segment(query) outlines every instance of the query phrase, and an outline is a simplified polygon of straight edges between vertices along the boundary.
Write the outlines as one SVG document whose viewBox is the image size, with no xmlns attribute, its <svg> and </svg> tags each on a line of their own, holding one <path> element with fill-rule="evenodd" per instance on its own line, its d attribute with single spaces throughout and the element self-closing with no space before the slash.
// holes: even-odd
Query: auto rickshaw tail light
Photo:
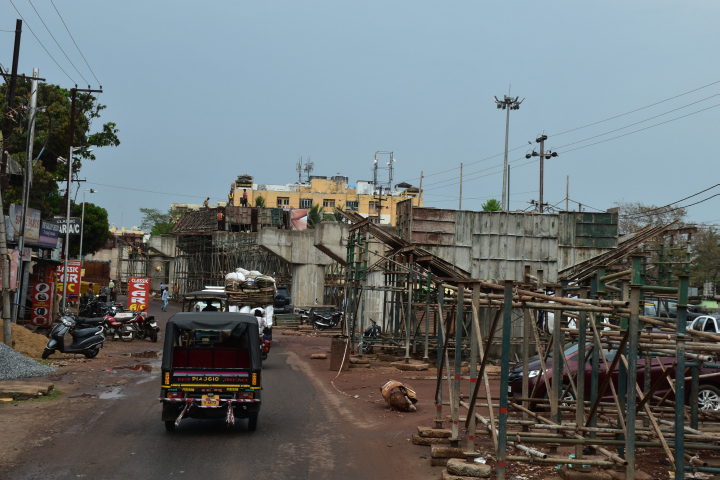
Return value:
<svg viewBox="0 0 720 480">
<path fill-rule="evenodd" d="M 252 385 L 255 386 L 257 385 L 257 373 L 253 373 L 252 376 Z"/>
<path fill-rule="evenodd" d="M 167 392 L 167 398 L 183 398 L 183 393 L 181 392 Z"/>
</svg>

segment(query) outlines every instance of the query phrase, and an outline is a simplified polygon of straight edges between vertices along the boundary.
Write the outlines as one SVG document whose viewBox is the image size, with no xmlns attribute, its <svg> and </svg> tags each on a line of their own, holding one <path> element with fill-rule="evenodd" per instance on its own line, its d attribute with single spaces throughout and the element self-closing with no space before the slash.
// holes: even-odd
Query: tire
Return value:
<svg viewBox="0 0 720 480">
<path fill-rule="evenodd" d="M 95 347 L 84 352 L 84 356 L 88 359 L 90 359 L 94 358 L 98 355 L 99 351 L 99 347 Z"/>
<path fill-rule="evenodd" d="M 170 432 L 175 431 L 176 428 L 175 421 L 169 420 L 171 421 L 164 421 L 166 431 Z"/>
<path fill-rule="evenodd" d="M 720 411 L 720 389 L 712 385 L 701 385 L 698 391 L 698 409 L 701 411 Z"/>
<path fill-rule="evenodd" d="M 45 348 L 42 355 L 42 359 L 46 359 L 56 351 L 53 349 L 49 349 Z"/>
<path fill-rule="evenodd" d="M 131 342 L 135 338 L 135 334 L 134 331 L 133 331 L 125 333 L 121 333 L 119 334 L 120 338 L 123 342 Z"/>
<path fill-rule="evenodd" d="M 313 321 L 313 328 L 316 330 L 320 330 L 321 332 L 324 328 L 321 326 L 319 326 L 317 322 Z"/>
<path fill-rule="evenodd" d="M 249 416 L 248 421 L 248 431 L 254 432 L 257 428 L 258 415 L 259 414 L 255 413 Z"/>
<path fill-rule="evenodd" d="M 158 340 L 158 333 L 154 331 L 150 334 L 150 338 L 151 342 L 156 343 Z"/>
</svg>

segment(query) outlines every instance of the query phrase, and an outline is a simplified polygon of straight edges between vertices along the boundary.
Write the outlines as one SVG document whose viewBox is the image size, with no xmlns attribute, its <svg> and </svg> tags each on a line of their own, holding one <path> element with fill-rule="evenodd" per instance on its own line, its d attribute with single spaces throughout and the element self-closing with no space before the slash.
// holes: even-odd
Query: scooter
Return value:
<svg viewBox="0 0 720 480">
<path fill-rule="evenodd" d="M 338 311 L 334 312 L 313 312 L 313 328 L 316 330 L 323 330 L 326 328 L 334 328 L 342 321 L 343 317 L 343 311 Z"/>
<path fill-rule="evenodd" d="M 89 359 L 96 357 L 103 345 L 105 339 L 104 330 L 102 326 L 77 329 L 75 320 L 70 316 L 61 316 L 59 323 L 54 326 L 51 331 L 51 338 L 47 344 L 41 358 L 46 359 L 51 355 L 57 351 L 64 353 L 77 353 L 82 354 Z M 69 346 L 65 346 L 64 337 L 69 330 L 73 340 Z"/>
</svg>

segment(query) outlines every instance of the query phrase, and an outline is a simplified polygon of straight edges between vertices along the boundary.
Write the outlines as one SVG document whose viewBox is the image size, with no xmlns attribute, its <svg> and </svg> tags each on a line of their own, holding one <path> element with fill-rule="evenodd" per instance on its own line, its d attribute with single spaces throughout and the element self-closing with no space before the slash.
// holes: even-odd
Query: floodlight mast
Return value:
<svg viewBox="0 0 720 480">
<path fill-rule="evenodd" d="M 520 105 L 525 99 L 518 101 L 519 97 L 512 98 L 505 95 L 503 100 L 499 100 L 495 95 L 494 99 L 498 109 L 507 110 L 506 119 L 506 132 L 505 143 L 504 162 L 503 175 L 502 198 L 502 211 L 507 211 L 509 208 L 509 200 L 507 197 L 507 188 L 508 176 L 507 172 L 508 168 L 508 151 L 509 129 L 509 116 L 510 110 L 518 110 Z"/>
</svg>

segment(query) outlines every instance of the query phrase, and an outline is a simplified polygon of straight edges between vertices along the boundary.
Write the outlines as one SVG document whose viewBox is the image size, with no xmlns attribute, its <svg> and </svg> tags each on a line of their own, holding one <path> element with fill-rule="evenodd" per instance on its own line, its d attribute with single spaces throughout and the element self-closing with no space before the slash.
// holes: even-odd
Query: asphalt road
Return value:
<svg viewBox="0 0 720 480">
<path fill-rule="evenodd" d="M 11 479 L 146 479 L 169 478 L 206 479 L 368 479 L 384 477 L 376 462 L 367 460 L 372 441 L 358 439 L 351 424 L 324 404 L 324 394 L 315 391 L 311 382 L 296 365 L 298 359 L 274 342 L 268 361 L 264 362 L 263 379 L 263 401 L 256 432 L 248 432 L 246 419 L 229 428 L 223 420 L 204 420 L 184 419 L 175 432 L 166 432 L 161 417 L 159 373 L 155 367 L 152 373 L 134 376 L 119 393 L 123 396 L 100 401 L 93 415 L 79 419 L 42 447 L 31 449 L 21 457 L 22 463 L 8 473 Z M 151 310 L 163 324 L 177 306 L 165 315 L 153 304 Z"/>
</svg>

